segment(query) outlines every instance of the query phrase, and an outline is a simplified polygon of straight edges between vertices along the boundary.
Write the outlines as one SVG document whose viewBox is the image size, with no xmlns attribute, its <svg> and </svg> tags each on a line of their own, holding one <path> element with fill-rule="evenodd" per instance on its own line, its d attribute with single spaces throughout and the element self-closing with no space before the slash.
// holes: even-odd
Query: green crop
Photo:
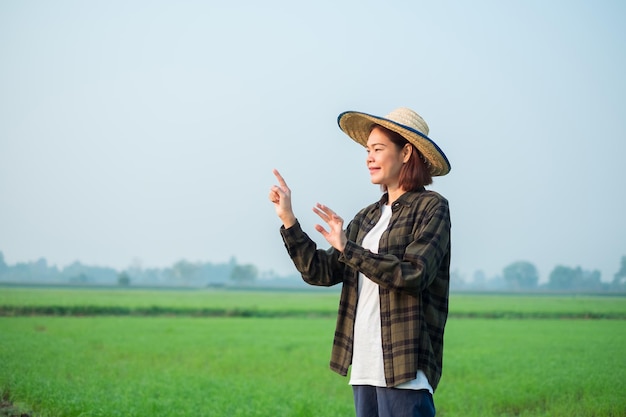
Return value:
<svg viewBox="0 0 626 417">
<path fill-rule="evenodd" d="M 139 416 L 354 416 L 351 390 L 346 379 L 328 370 L 338 293 L 203 291 L 123 291 L 2 289 L 0 296 L 1 306 L 73 306 L 122 308 L 159 307 L 163 315 L 26 316 L 0 317 L 0 388 L 3 397 L 41 417 Z M 612 297 L 456 295 L 451 297 L 451 315 L 446 329 L 443 377 L 434 398 L 438 416 L 551 416 L 555 417 L 586 416 L 609 417 L 626 415 L 626 354 L 626 321 L 615 318 L 624 313 L 625 297 Z M 168 315 L 168 308 L 189 312 L 208 307 L 226 310 L 271 313 L 241 317 L 193 317 L 188 314 Z"/>
</svg>

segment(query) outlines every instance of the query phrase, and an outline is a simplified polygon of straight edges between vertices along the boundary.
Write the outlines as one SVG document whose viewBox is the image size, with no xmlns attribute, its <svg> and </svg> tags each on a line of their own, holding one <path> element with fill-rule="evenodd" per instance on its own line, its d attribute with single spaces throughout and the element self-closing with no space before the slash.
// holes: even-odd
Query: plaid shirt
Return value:
<svg viewBox="0 0 626 417">
<path fill-rule="evenodd" d="M 297 223 L 288 229 L 281 227 L 281 234 L 290 257 L 306 283 L 327 287 L 343 282 L 330 366 L 333 371 L 345 376 L 352 359 L 354 319 L 356 315 L 358 276 L 359 271 L 379 285 L 383 357 L 387 386 L 392 387 L 415 378 L 418 368 L 424 372 L 434 390 L 442 374 L 443 338 L 448 312 L 450 251 L 450 218 L 447 200 L 435 192 L 422 190 L 414 192 L 406 192 L 393 203 L 391 222 L 379 241 L 379 253 L 373 253 L 360 246 L 365 236 L 380 219 L 382 205 L 387 202 L 387 193 L 377 202 L 361 210 L 346 227 L 347 243 L 343 253 L 331 248 L 321 251 Z"/>
</svg>

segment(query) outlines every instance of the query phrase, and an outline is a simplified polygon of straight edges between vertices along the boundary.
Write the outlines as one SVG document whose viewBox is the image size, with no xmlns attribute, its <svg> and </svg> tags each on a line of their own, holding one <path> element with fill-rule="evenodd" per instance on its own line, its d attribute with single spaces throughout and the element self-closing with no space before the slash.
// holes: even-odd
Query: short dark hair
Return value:
<svg viewBox="0 0 626 417">
<path fill-rule="evenodd" d="M 415 146 L 406 140 L 403 136 L 398 133 L 379 125 L 373 125 L 372 129 L 376 127 L 384 130 L 389 136 L 392 143 L 394 143 L 399 151 L 408 143 L 413 148 L 409 160 L 402 166 L 399 176 L 399 186 L 405 191 L 416 191 L 421 190 L 424 186 L 432 184 L 432 176 L 423 156 Z"/>
</svg>

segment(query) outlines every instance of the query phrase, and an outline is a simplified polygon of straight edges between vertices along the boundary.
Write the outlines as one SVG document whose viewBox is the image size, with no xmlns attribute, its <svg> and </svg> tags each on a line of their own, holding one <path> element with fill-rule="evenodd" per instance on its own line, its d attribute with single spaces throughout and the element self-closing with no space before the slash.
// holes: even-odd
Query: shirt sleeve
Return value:
<svg viewBox="0 0 626 417">
<path fill-rule="evenodd" d="M 339 252 L 332 247 L 327 250 L 318 249 L 316 243 L 303 231 L 299 222 L 296 222 L 293 226 L 287 229 L 281 226 L 280 232 L 287 251 L 293 262 L 296 268 L 301 275 L 304 281 L 312 285 L 321 286 L 333 286 L 343 281 L 346 265 L 338 261 L 339 256 Z"/>
<path fill-rule="evenodd" d="M 443 261 L 449 252 L 450 232 L 450 219 L 448 205 L 446 199 L 437 199 L 425 208 L 426 212 L 421 224 L 414 228 L 415 232 L 411 234 L 410 239 L 403 254 L 377 254 L 363 248 L 354 242 L 349 240 L 339 260 L 358 270 L 370 279 L 385 288 L 417 295 L 429 286 L 437 277 Z"/>
</svg>

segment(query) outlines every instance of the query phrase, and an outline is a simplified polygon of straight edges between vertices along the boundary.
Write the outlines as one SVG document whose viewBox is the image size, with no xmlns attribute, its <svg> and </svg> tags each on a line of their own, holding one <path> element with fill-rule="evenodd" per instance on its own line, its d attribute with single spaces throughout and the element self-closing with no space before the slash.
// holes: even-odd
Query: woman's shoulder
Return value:
<svg viewBox="0 0 626 417">
<path fill-rule="evenodd" d="M 442 195 L 435 191 L 431 190 L 423 189 L 424 190 L 406 192 L 396 201 L 407 206 L 412 206 L 417 209 L 430 208 L 440 206 L 448 207 L 448 200 Z M 379 200 L 364 207 L 353 217 L 356 219 L 361 219 L 367 216 L 374 211 L 379 210 L 381 206 L 386 203 L 386 195 L 383 195 Z"/>
<path fill-rule="evenodd" d="M 441 204 L 448 205 L 448 200 L 442 195 L 435 191 L 431 190 L 423 190 L 410 192 L 405 193 L 402 197 L 405 202 L 409 204 L 415 203 L 422 204 Z"/>
</svg>

